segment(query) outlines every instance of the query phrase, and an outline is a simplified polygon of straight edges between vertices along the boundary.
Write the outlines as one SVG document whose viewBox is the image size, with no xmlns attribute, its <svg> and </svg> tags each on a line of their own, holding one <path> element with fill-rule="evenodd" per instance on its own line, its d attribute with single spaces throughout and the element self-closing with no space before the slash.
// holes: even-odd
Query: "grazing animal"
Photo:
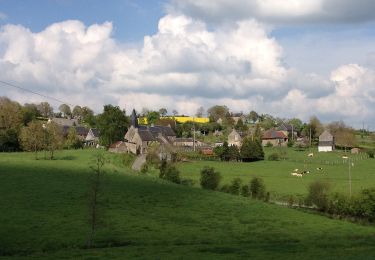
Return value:
<svg viewBox="0 0 375 260">
<path fill-rule="evenodd" d="M 302 179 L 303 175 L 304 174 L 301 174 L 297 173 L 296 175 L 297 177 L 301 177 Z"/>
<path fill-rule="evenodd" d="M 302 174 L 309 174 L 311 172 L 309 171 L 303 171 Z"/>
<path fill-rule="evenodd" d="M 322 171 L 324 169 L 320 167 L 319 167 L 315 169 L 319 170 L 317 171 Z"/>
<path fill-rule="evenodd" d="M 294 172 L 292 172 L 291 175 L 293 176 L 297 176 L 298 173 Z"/>
<path fill-rule="evenodd" d="M 294 172 L 298 172 L 300 170 L 298 169 L 294 169 Z"/>
<path fill-rule="evenodd" d="M 313 157 L 315 155 L 313 153 L 309 153 L 308 156 L 309 157 Z"/>
<path fill-rule="evenodd" d="M 348 156 L 342 156 L 343 159 L 348 159 Z"/>
</svg>

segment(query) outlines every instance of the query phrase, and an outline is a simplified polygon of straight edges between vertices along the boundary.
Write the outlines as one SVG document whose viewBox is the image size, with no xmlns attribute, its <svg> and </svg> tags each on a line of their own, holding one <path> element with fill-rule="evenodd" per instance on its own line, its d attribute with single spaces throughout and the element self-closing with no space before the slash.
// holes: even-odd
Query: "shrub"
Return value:
<svg viewBox="0 0 375 260">
<path fill-rule="evenodd" d="M 355 204 L 355 212 L 357 216 L 368 219 L 370 221 L 375 221 L 375 188 L 370 188 L 372 189 L 366 189 L 361 192 L 360 196 L 356 199 Z"/>
<path fill-rule="evenodd" d="M 240 152 L 243 161 L 246 162 L 256 161 L 260 160 L 264 160 L 264 153 L 262 145 L 260 140 L 259 139 L 253 140 L 250 138 L 245 138 L 241 147 Z"/>
<path fill-rule="evenodd" d="M 278 161 L 279 159 L 279 154 L 277 153 L 273 153 L 269 155 L 268 158 L 269 161 Z"/>
<path fill-rule="evenodd" d="M 240 194 L 242 181 L 240 178 L 237 178 L 233 179 L 230 186 L 229 187 L 229 193 L 236 195 L 239 195 Z"/>
<path fill-rule="evenodd" d="M 367 154 L 369 157 L 370 158 L 374 158 L 374 150 L 369 150 L 368 149 Z"/>
<path fill-rule="evenodd" d="M 250 197 L 251 193 L 250 195 L 250 189 L 249 185 L 243 185 L 241 188 L 241 195 L 245 197 Z"/>
<path fill-rule="evenodd" d="M 147 163 L 144 163 L 141 168 L 140 172 L 143 174 L 146 174 L 147 173 L 149 168 Z"/>
<path fill-rule="evenodd" d="M 205 189 L 216 190 L 219 184 L 221 177 L 219 172 L 217 171 L 212 167 L 205 167 L 201 170 L 201 174 L 200 183 L 201 187 Z"/>
<path fill-rule="evenodd" d="M 267 142 L 265 146 L 266 147 L 271 148 L 269 147 L 273 147 L 272 143 L 271 142 Z"/>
<path fill-rule="evenodd" d="M 168 166 L 167 166 L 165 174 L 164 179 L 171 182 L 179 184 L 181 183 L 180 174 L 179 170 L 174 166 L 170 165 Z"/>
<path fill-rule="evenodd" d="M 187 186 L 193 186 L 195 183 L 195 181 L 191 179 L 182 179 L 180 183 L 181 184 Z"/>
<path fill-rule="evenodd" d="M 254 177 L 250 182 L 250 189 L 251 197 L 257 199 L 263 199 L 265 196 L 266 191 L 265 186 L 265 185 L 262 179 L 257 177 Z"/>
<path fill-rule="evenodd" d="M 331 214 L 339 215 L 340 216 L 353 215 L 353 205 L 352 200 L 345 195 L 335 192 L 329 199 L 329 205 L 328 212 Z"/>
<path fill-rule="evenodd" d="M 220 189 L 220 191 L 226 193 L 230 193 L 230 185 L 227 184 L 223 185 Z"/>
<path fill-rule="evenodd" d="M 330 187 L 329 183 L 318 180 L 310 184 L 308 188 L 308 193 L 307 200 L 308 204 L 312 204 L 316 206 L 320 211 L 327 211 L 329 206 L 329 195 Z"/>
</svg>

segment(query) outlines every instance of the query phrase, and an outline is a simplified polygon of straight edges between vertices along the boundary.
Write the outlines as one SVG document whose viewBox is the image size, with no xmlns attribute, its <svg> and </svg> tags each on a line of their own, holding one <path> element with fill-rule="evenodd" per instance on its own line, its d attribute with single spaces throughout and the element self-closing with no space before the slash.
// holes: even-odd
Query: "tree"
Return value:
<svg viewBox="0 0 375 260">
<path fill-rule="evenodd" d="M 43 117 L 48 118 L 53 116 L 53 109 L 48 102 L 41 102 L 37 107 L 40 113 Z"/>
<path fill-rule="evenodd" d="M 71 114 L 71 110 L 70 106 L 66 104 L 63 104 L 59 106 L 59 111 L 63 113 L 64 115 L 64 117 L 70 116 Z"/>
<path fill-rule="evenodd" d="M 173 110 L 172 112 L 173 116 L 177 116 L 178 115 L 178 111 L 177 110 Z"/>
<path fill-rule="evenodd" d="M 81 108 L 79 105 L 77 105 L 73 108 L 72 112 L 72 116 L 75 118 L 82 118 L 83 112 L 82 106 Z"/>
<path fill-rule="evenodd" d="M 215 122 L 220 119 L 224 120 L 228 117 L 230 116 L 229 113 L 229 109 L 227 106 L 223 105 L 217 105 L 210 107 L 207 111 L 207 112 L 211 122 Z"/>
<path fill-rule="evenodd" d="M 0 97 L 0 150 L 5 151 L 14 151 L 19 150 L 19 144 L 18 137 L 20 129 L 23 124 L 23 116 L 22 109 L 21 105 L 5 97 Z"/>
<path fill-rule="evenodd" d="M 69 149 L 75 149 L 82 148 L 83 146 L 83 145 L 77 134 L 76 128 L 74 127 L 70 127 L 68 133 L 67 138 L 65 144 Z"/>
<path fill-rule="evenodd" d="M 37 105 L 33 104 L 29 104 L 27 103 L 22 107 L 23 121 L 24 126 L 27 126 L 28 124 L 29 123 L 37 118 L 37 117 L 41 116 L 40 112 L 38 110 Z"/>
<path fill-rule="evenodd" d="M 160 119 L 160 113 L 156 111 L 150 111 L 147 115 L 147 120 L 148 124 L 155 124 L 156 121 Z"/>
<path fill-rule="evenodd" d="M 89 124 L 91 127 L 95 127 L 96 123 L 96 119 L 93 112 L 89 107 L 86 106 L 82 108 L 81 117 L 82 115 L 82 121 Z"/>
<path fill-rule="evenodd" d="M 216 190 L 219 184 L 221 177 L 219 172 L 217 171 L 212 167 L 204 167 L 201 171 L 200 186 L 204 189 Z"/>
<path fill-rule="evenodd" d="M 202 106 L 198 108 L 196 112 L 196 116 L 198 117 L 202 117 L 204 112 L 204 108 Z"/>
<path fill-rule="evenodd" d="M 44 145 L 44 139 L 45 135 L 43 127 L 41 123 L 36 121 L 33 121 L 28 124 L 28 126 L 22 128 L 20 134 L 20 142 L 23 149 L 23 150 L 28 151 L 33 151 L 35 154 L 35 159 L 37 159 L 37 152 L 42 149 L 43 149 Z"/>
<path fill-rule="evenodd" d="M 62 147 L 63 141 L 63 136 L 61 127 L 57 124 L 53 122 L 51 122 L 46 124 L 46 144 L 45 142 L 46 148 L 49 152 L 50 156 L 49 155 L 51 161 L 54 157 L 54 152 Z"/>
<path fill-rule="evenodd" d="M 246 132 L 248 129 L 247 125 L 244 124 L 242 119 L 240 119 L 242 118 L 238 119 L 236 126 L 235 124 L 235 129 L 243 132 Z"/>
<path fill-rule="evenodd" d="M 160 108 L 159 110 L 159 114 L 164 117 L 165 116 L 166 116 L 168 111 L 167 110 L 166 108 Z"/>
<path fill-rule="evenodd" d="M 249 138 L 245 138 L 241 147 L 240 153 L 243 161 L 248 162 L 262 160 L 264 160 L 264 153 L 262 145 L 259 139 L 255 139 L 253 140 Z"/>
<path fill-rule="evenodd" d="M 318 180 L 310 184 L 308 188 L 308 192 L 307 201 L 310 203 L 314 204 L 318 209 L 322 211 L 326 211 L 328 208 L 329 202 L 329 198 L 330 186 L 328 182 L 326 182 Z"/>
<path fill-rule="evenodd" d="M 330 132 L 335 138 L 335 142 L 337 146 L 344 147 L 346 151 L 346 149 L 355 146 L 356 142 L 355 134 L 355 130 L 348 126 L 342 121 L 336 121 L 331 123 L 327 126 Z"/>
<path fill-rule="evenodd" d="M 250 182 L 250 193 L 252 198 L 257 199 L 262 199 L 265 197 L 266 191 L 265 185 L 262 179 L 258 177 L 254 177 Z"/>
<path fill-rule="evenodd" d="M 97 127 L 100 133 L 100 143 L 107 147 L 116 141 L 123 140 L 125 134 L 127 130 L 129 123 L 129 118 L 125 116 L 125 111 L 122 111 L 118 106 L 106 105 L 105 104 L 103 113 L 98 116 L 97 123 Z"/>
<path fill-rule="evenodd" d="M 259 115 L 257 114 L 258 113 L 252 110 L 249 114 L 248 117 L 254 124 L 259 118 Z"/>
<path fill-rule="evenodd" d="M 277 120 L 272 116 L 268 114 L 263 114 L 258 118 L 261 118 L 261 122 L 260 123 L 262 127 L 266 130 L 273 128 L 277 126 Z"/>
<path fill-rule="evenodd" d="M 315 142 L 318 140 L 319 136 L 323 131 L 323 126 L 319 119 L 315 116 L 312 116 L 310 119 L 308 124 L 304 127 L 303 131 L 302 131 L 304 135 L 309 137 L 311 134 L 311 143 Z"/>
</svg>

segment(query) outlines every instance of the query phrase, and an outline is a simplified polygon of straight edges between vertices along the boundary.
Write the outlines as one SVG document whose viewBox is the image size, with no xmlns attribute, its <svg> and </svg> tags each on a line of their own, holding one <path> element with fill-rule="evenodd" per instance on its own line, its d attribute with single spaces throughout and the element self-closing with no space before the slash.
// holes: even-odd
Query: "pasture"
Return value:
<svg viewBox="0 0 375 260">
<path fill-rule="evenodd" d="M 196 185 L 199 186 L 200 170 L 205 166 L 215 167 L 222 175 L 221 185 L 230 183 L 232 179 L 237 177 L 248 183 L 253 176 L 261 177 L 265 181 L 266 187 L 273 197 L 284 197 L 288 195 L 305 195 L 309 184 L 316 180 L 324 180 L 330 183 L 333 191 L 345 193 L 349 194 L 349 164 L 348 160 L 341 157 L 346 156 L 350 157 L 351 168 L 352 189 L 354 194 L 362 189 L 375 186 L 375 159 L 369 159 L 366 154 L 353 155 L 339 151 L 328 153 L 318 153 L 316 149 L 303 151 L 297 151 L 292 148 L 265 148 L 266 160 L 262 161 L 249 163 L 235 162 L 203 161 L 196 161 L 179 163 L 178 167 L 181 172 L 183 178 L 189 178 L 195 181 Z M 268 155 L 277 152 L 286 158 L 278 161 L 268 161 Z M 309 171 L 309 174 L 304 174 L 302 178 L 290 175 L 297 168 L 298 172 Z M 308 157 L 308 153 L 313 153 L 314 157 Z M 317 170 L 317 168 L 322 168 L 322 170 Z"/>
<path fill-rule="evenodd" d="M 0 257 L 21 259 L 25 258 L 48 259 L 64 258 L 91 259 L 182 259 L 333 259 L 373 259 L 375 255 L 375 226 L 364 226 L 278 206 L 224 193 L 203 190 L 198 188 L 172 184 L 153 177 L 133 173 L 123 163 L 129 163 L 122 156 L 105 153 L 108 159 L 105 167 L 106 173 L 102 186 L 99 209 L 101 223 L 94 239 L 95 248 L 85 249 L 89 229 L 88 220 L 88 179 L 95 151 L 91 150 L 59 151 L 55 160 L 34 160 L 34 155 L 29 153 L 0 154 Z"/>
</svg>

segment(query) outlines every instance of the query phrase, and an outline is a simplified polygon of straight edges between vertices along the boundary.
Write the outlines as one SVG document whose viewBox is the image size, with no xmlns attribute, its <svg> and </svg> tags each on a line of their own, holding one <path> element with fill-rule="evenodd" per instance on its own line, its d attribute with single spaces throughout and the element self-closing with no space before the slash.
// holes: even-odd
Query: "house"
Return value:
<svg viewBox="0 0 375 260">
<path fill-rule="evenodd" d="M 127 150 L 125 143 L 123 141 L 119 141 L 114 143 L 109 146 L 108 151 L 114 153 L 125 153 Z"/>
<path fill-rule="evenodd" d="M 325 130 L 319 137 L 319 141 L 318 150 L 320 152 L 329 152 L 334 150 L 335 148 L 335 141 L 334 137 L 329 131 Z"/>
<path fill-rule="evenodd" d="M 242 142 L 244 134 L 242 132 L 238 132 L 234 128 L 228 136 L 228 144 L 229 146 L 233 146 L 234 145 L 238 147 L 242 146 Z"/>
<path fill-rule="evenodd" d="M 194 139 L 192 138 L 175 138 L 173 145 L 179 147 L 194 147 Z M 205 145 L 204 143 L 198 140 L 195 140 L 195 145 L 196 147 L 200 147 Z"/>
<path fill-rule="evenodd" d="M 293 136 L 293 138 L 296 138 L 298 135 L 297 131 L 295 130 L 293 125 L 289 124 L 286 124 L 284 123 L 282 124 L 275 130 L 279 131 L 283 131 L 285 135 L 289 136 Z"/>
<path fill-rule="evenodd" d="M 95 145 L 99 143 L 99 130 L 95 128 L 90 128 L 85 138 L 85 144 L 88 146 L 97 146 Z"/>
<path fill-rule="evenodd" d="M 65 138 L 67 137 L 71 128 L 75 128 L 77 136 L 79 140 L 84 141 L 87 135 L 89 130 L 86 128 L 82 126 L 69 126 L 65 125 L 60 127 L 62 127 L 62 133 Z"/>
<path fill-rule="evenodd" d="M 127 152 L 130 152 L 136 154 L 146 154 L 149 146 L 154 143 L 158 143 L 170 146 L 172 145 L 176 139 L 176 135 L 173 130 L 170 126 L 139 126 L 137 116 L 134 109 L 131 116 L 131 125 L 124 137 L 125 141 L 125 144 L 127 148 Z"/>
<path fill-rule="evenodd" d="M 278 146 L 287 146 L 288 142 L 288 137 L 284 132 L 284 131 L 269 130 L 265 132 L 262 137 L 262 145 L 265 146 L 271 145 L 275 147 Z"/>
</svg>

